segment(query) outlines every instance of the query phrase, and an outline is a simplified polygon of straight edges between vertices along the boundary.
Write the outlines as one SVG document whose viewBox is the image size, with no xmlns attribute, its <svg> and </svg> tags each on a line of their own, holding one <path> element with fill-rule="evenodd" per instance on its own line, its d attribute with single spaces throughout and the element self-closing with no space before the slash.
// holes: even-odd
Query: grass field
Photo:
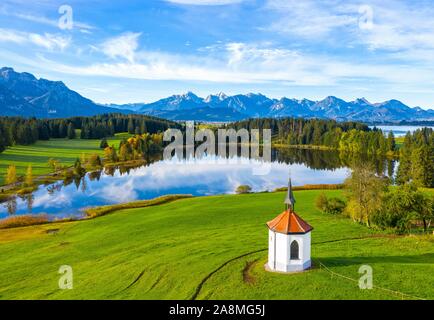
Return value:
<svg viewBox="0 0 434 320">
<path fill-rule="evenodd" d="M 76 158 L 83 153 L 88 154 L 97 153 L 102 154 L 102 150 L 99 148 L 100 140 L 62 139 L 52 139 L 47 141 L 39 141 L 32 145 L 26 146 L 16 146 L 9 148 L 0 155 L 0 185 L 4 184 L 4 179 L 7 168 L 11 163 L 17 166 L 17 175 L 24 175 L 29 164 L 32 166 L 34 176 L 45 174 L 50 172 L 47 162 L 51 158 L 60 160 L 62 165 L 72 165 Z M 109 144 L 113 144 L 117 147 L 122 138 L 129 136 L 126 132 L 107 139 Z"/>
<path fill-rule="evenodd" d="M 284 193 L 270 193 L 216 196 L 185 199 L 153 207 L 123 210 L 88 221 L 44 225 L 0 231 L 0 299 L 192 299 L 350 299 L 406 299 L 417 298 L 434 299 L 434 236 L 418 237 L 414 236 L 400 237 L 368 229 L 345 218 L 323 214 L 314 208 L 315 199 L 321 191 L 295 191 L 297 212 L 315 228 L 312 234 L 312 256 L 314 268 L 306 272 L 294 274 L 267 273 L 262 266 L 266 263 L 268 231 L 264 224 L 282 211 Z M 59 290 L 58 285 L 60 265 L 69 265 L 73 268 L 74 286 L 73 290 Z M 373 290 L 362 290 L 358 288 L 359 268 L 363 263 L 373 267 Z M 338 190 L 327 190 L 327 195 L 336 196 L 343 194 Z M 329 268 L 319 267 L 320 262 Z"/>
</svg>

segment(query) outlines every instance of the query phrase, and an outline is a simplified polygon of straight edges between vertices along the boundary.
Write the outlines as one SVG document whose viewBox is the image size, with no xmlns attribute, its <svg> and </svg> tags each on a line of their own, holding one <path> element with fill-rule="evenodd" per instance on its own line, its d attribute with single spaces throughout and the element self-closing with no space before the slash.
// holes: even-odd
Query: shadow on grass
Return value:
<svg viewBox="0 0 434 320">
<path fill-rule="evenodd" d="M 47 162 L 50 157 L 55 158 L 60 158 L 64 161 L 71 161 L 77 158 L 78 154 L 75 158 L 74 156 L 69 154 L 66 156 L 61 155 L 58 151 L 56 153 L 44 155 L 36 156 L 38 155 L 30 155 L 6 154 L 2 154 L 1 156 L 1 160 L 5 162 L 4 166 L 7 166 L 15 162 L 23 162 L 40 163 L 48 167 Z M 28 163 L 27 163 L 23 165 L 28 165 Z"/>
</svg>

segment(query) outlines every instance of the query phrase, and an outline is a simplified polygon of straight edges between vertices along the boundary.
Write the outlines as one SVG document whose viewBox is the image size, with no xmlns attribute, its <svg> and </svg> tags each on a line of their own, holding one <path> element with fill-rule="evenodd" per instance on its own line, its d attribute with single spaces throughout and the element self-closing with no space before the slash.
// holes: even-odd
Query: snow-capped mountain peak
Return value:
<svg viewBox="0 0 434 320">
<path fill-rule="evenodd" d="M 271 99 L 259 93 L 240 94 L 231 96 L 221 93 L 210 95 L 204 99 L 190 93 L 188 97 L 184 95 L 173 101 L 174 96 L 160 100 L 154 103 L 145 105 L 141 110 L 142 112 L 177 111 L 176 116 L 177 118 L 181 117 L 180 110 L 185 110 L 187 118 L 189 112 L 207 107 L 214 111 L 217 115 L 213 115 L 213 121 L 218 117 L 218 113 L 230 108 L 234 119 L 254 117 L 282 117 L 287 116 L 291 117 L 320 118 L 328 118 L 340 120 L 363 121 L 389 121 L 412 120 L 429 120 L 434 119 L 434 111 L 421 110 L 408 107 L 398 100 L 392 100 L 380 103 L 373 104 L 363 97 L 350 102 L 344 100 L 334 96 L 329 96 L 322 100 L 316 101 L 305 99 L 291 99 L 284 97 L 280 99 Z M 166 112 L 159 115 L 169 117 L 171 115 Z M 228 115 L 225 111 L 225 121 Z"/>
<path fill-rule="evenodd" d="M 71 90 L 62 81 L 51 81 L 44 79 L 38 79 L 30 73 L 19 73 L 10 68 L 0 68 L 0 115 L 13 115 L 47 117 L 51 117 L 50 111 L 56 110 L 56 117 L 61 117 L 81 115 L 89 115 L 112 112 L 131 112 L 130 107 L 135 112 L 156 115 L 167 118 L 186 119 L 193 114 L 196 120 L 203 116 L 204 120 L 208 119 L 229 121 L 252 117 L 285 117 L 326 118 L 357 121 L 375 122 L 410 120 L 434 120 L 434 110 L 425 110 L 418 107 L 412 108 L 395 99 L 379 103 L 370 103 L 366 98 L 361 98 L 348 102 L 334 96 L 329 96 L 322 100 L 316 101 L 290 98 L 272 99 L 260 93 L 252 93 L 229 96 L 222 92 L 209 96 L 204 99 L 189 91 L 185 93 L 170 96 L 152 103 L 138 103 L 126 105 L 112 105 L 112 108 L 95 104 L 90 100 Z"/>
</svg>

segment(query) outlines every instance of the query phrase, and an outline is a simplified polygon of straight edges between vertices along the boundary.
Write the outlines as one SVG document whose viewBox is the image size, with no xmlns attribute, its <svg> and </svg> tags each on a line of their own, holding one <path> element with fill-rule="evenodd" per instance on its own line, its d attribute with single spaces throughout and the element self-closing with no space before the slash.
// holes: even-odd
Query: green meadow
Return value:
<svg viewBox="0 0 434 320">
<path fill-rule="evenodd" d="M 17 169 L 17 175 L 24 175 L 28 166 L 31 165 L 35 176 L 49 173 L 48 160 L 52 158 L 60 160 L 61 164 L 69 166 L 73 164 L 77 157 L 80 157 L 81 154 L 91 154 L 95 153 L 102 154 L 102 150 L 99 148 L 100 140 L 74 139 L 51 139 L 47 141 L 38 141 L 34 144 L 27 146 L 19 145 L 11 147 L 0 154 L 0 185 L 4 184 L 4 178 L 6 174 L 7 167 L 12 164 L 16 165 Z M 130 136 L 126 132 L 107 139 L 109 145 L 113 144 L 117 147 L 121 139 Z"/>
<path fill-rule="evenodd" d="M 291 274 L 267 273 L 263 267 L 267 259 L 267 245 L 268 231 L 265 223 L 283 211 L 284 193 L 266 193 L 189 198 L 151 207 L 122 210 L 90 220 L 0 230 L 0 299 L 419 299 L 434 299 L 433 277 L 434 271 L 434 239 L 433 235 L 419 236 L 399 236 L 367 228 L 344 217 L 320 213 L 313 205 L 321 190 L 295 191 L 297 213 L 314 227 L 312 234 L 312 250 L 313 268 L 306 272 Z M 359 267 L 366 264 L 373 268 L 373 290 L 361 290 L 358 285 Z M 73 268 L 73 290 L 60 290 L 58 286 L 60 275 L 58 271 L 63 264 Z M 327 196 L 342 196 L 341 190 L 326 190 Z"/>
</svg>

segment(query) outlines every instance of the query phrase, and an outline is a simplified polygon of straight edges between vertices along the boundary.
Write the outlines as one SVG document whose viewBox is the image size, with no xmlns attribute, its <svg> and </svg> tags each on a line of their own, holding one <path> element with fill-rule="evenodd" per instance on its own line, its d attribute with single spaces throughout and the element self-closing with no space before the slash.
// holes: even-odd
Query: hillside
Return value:
<svg viewBox="0 0 434 320">
<path fill-rule="evenodd" d="M 32 145 L 27 146 L 17 145 L 10 147 L 0 155 L 0 185 L 3 185 L 8 166 L 13 163 L 16 167 L 18 176 L 24 175 L 29 165 L 31 165 L 35 176 L 40 175 L 47 174 L 52 171 L 48 165 L 48 159 L 53 158 L 58 160 L 64 165 L 71 166 L 75 160 L 83 154 L 98 154 L 102 155 L 103 151 L 100 147 L 100 140 L 92 139 L 68 139 L 53 139 L 46 141 L 41 140 Z M 130 136 L 128 133 L 121 133 L 107 139 L 110 144 L 118 145 L 121 140 Z"/>
<path fill-rule="evenodd" d="M 285 275 L 265 272 L 263 267 L 267 258 L 267 228 L 264 224 L 282 211 L 284 193 L 270 193 L 205 197 L 180 200 L 159 206 L 121 211 L 91 220 L 59 224 L 53 224 L 0 231 L 0 255 L 8 259 L 0 259 L 0 299 L 243 299 L 399 299 L 434 298 L 433 286 L 425 277 L 434 272 L 434 248 L 431 237 L 402 237 L 389 235 L 368 229 L 345 218 L 321 213 L 313 205 L 320 191 L 296 191 L 297 212 L 315 228 L 312 234 L 312 257 L 315 267 L 307 272 Z M 358 269 L 363 264 L 371 265 L 374 271 L 374 290 L 360 290 L 357 283 L 360 276 Z M 73 268 L 74 290 L 58 290 L 59 270 L 60 265 L 69 265 Z M 341 191 L 326 191 L 328 195 L 341 195 Z"/>
<path fill-rule="evenodd" d="M 106 113 L 119 112 L 129 112 L 129 111 L 98 105 L 74 91 L 70 89 L 61 81 L 51 81 L 44 79 L 38 79 L 30 73 L 20 73 L 16 72 L 11 68 L 0 68 L 0 116 L 16 116 L 46 118 L 57 118 L 77 116 L 88 116 Z"/>
</svg>

